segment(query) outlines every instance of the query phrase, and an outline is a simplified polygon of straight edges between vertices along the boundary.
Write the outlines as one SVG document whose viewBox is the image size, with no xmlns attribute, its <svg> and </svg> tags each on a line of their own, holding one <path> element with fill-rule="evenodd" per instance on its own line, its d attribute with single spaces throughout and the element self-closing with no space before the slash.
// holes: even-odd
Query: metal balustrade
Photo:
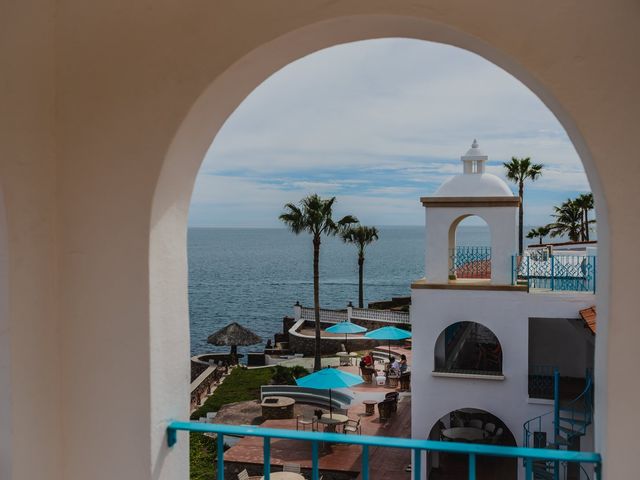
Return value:
<svg viewBox="0 0 640 480">
<path fill-rule="evenodd" d="M 408 312 L 349 307 L 345 310 L 320 309 L 320 321 L 328 323 L 337 323 L 353 319 L 368 320 L 380 322 L 402 324 L 410 324 L 410 316 Z M 300 307 L 300 318 L 304 320 L 315 320 L 314 309 L 309 307 Z"/>
<path fill-rule="evenodd" d="M 530 289 L 538 289 L 554 291 L 570 291 L 596 293 L 596 267 L 597 257 L 585 255 L 559 255 L 537 254 L 536 255 L 518 256 L 512 256 L 512 283 L 526 282 Z"/>
<path fill-rule="evenodd" d="M 410 324 L 410 317 L 408 312 L 403 312 L 399 311 L 358 308 L 353 307 L 352 309 L 351 318 L 366 320 L 383 321 L 381 322 L 393 323 Z"/>
<path fill-rule="evenodd" d="M 320 316 L 320 319 L 322 322 L 335 323 L 347 320 L 347 310 L 337 310 L 327 309 L 321 308 L 319 312 Z M 301 319 L 308 320 L 315 320 L 315 316 L 314 309 L 306 307 L 301 307 Z"/>
<path fill-rule="evenodd" d="M 491 279 L 491 247 L 483 246 L 458 246 L 450 250 L 449 269 L 449 273 L 452 278 L 459 279 L 465 278 L 472 279 Z"/>
<path fill-rule="evenodd" d="M 534 480 L 533 470 L 534 462 L 543 461 L 593 464 L 596 472 L 596 480 L 601 480 L 601 457 L 599 453 L 574 451 L 502 446 L 468 443 L 448 442 L 377 436 L 355 435 L 279 429 L 271 429 L 259 427 L 174 421 L 167 428 L 168 447 L 172 447 L 177 441 L 177 432 L 182 431 L 217 434 L 217 480 L 224 480 L 224 435 L 263 437 L 264 479 L 270 480 L 271 469 L 270 460 L 271 439 L 287 439 L 311 442 L 312 448 L 312 480 L 319 480 L 319 460 L 320 444 L 324 442 L 339 444 L 358 445 L 362 447 L 361 464 L 361 476 L 363 480 L 369 480 L 369 447 L 399 448 L 411 450 L 413 459 L 412 478 L 416 480 L 422 480 L 423 453 L 432 452 L 463 454 L 468 456 L 468 480 L 476 480 L 476 464 L 478 456 L 489 456 L 520 459 L 525 465 L 525 480 Z"/>
</svg>

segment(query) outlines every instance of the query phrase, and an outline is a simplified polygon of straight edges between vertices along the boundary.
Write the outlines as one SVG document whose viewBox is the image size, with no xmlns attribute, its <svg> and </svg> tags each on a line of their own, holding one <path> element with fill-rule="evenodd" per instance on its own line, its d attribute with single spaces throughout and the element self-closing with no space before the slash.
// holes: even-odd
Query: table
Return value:
<svg viewBox="0 0 640 480">
<path fill-rule="evenodd" d="M 366 400 L 362 402 L 365 406 L 365 414 L 369 416 L 374 415 L 375 411 L 375 405 L 379 402 L 372 400 Z"/>
<path fill-rule="evenodd" d="M 453 427 L 442 431 L 442 435 L 449 439 L 454 440 L 460 440 L 464 441 L 473 442 L 482 440 L 486 438 L 489 433 L 484 430 L 479 428 L 471 427 Z"/>
<path fill-rule="evenodd" d="M 305 477 L 300 474 L 291 472 L 270 472 L 270 479 L 275 480 L 305 480 Z M 264 480 L 264 475 L 260 480 Z"/>
<path fill-rule="evenodd" d="M 340 414 L 333 414 L 330 418 L 330 414 L 322 414 L 322 417 L 318 421 L 326 426 L 325 430 L 329 432 L 336 432 L 336 426 L 338 425 L 347 423 L 349 419 L 348 416 Z"/>
</svg>

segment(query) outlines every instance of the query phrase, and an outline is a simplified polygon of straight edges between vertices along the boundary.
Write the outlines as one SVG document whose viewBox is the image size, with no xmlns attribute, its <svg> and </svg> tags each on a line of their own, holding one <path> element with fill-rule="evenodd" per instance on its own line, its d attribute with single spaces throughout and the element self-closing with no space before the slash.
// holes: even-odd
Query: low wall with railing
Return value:
<svg viewBox="0 0 640 480">
<path fill-rule="evenodd" d="M 348 306 L 345 310 L 320 309 L 320 321 L 328 323 L 337 323 L 345 321 L 351 321 L 355 323 L 361 323 L 358 321 L 368 321 L 383 324 L 397 324 L 410 325 L 410 316 L 408 312 L 389 310 L 382 310 L 363 308 L 359 308 Z M 294 309 L 296 320 L 315 320 L 315 313 L 313 308 L 296 305 Z"/>
<path fill-rule="evenodd" d="M 534 252 L 530 255 L 512 257 L 512 284 L 525 282 L 530 289 L 595 293 L 596 289 L 597 257 L 589 255 L 557 255 L 549 254 L 545 251 Z"/>
</svg>

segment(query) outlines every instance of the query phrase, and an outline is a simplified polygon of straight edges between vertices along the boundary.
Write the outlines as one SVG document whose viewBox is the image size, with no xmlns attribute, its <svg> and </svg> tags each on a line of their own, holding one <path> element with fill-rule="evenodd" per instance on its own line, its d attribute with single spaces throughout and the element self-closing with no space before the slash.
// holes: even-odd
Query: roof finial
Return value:
<svg viewBox="0 0 640 480">
<path fill-rule="evenodd" d="M 474 138 L 473 142 L 471 147 L 474 148 L 478 148 L 479 146 L 477 141 L 478 140 Z"/>
</svg>

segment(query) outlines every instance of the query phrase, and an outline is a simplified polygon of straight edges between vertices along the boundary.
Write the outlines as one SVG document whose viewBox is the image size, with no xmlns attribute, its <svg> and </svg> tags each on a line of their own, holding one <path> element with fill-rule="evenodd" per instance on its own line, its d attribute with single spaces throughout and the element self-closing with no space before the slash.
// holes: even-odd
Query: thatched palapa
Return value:
<svg viewBox="0 0 640 480">
<path fill-rule="evenodd" d="M 234 322 L 219 330 L 208 337 L 207 342 L 217 346 L 230 346 L 231 348 L 230 355 L 232 364 L 237 364 L 237 346 L 245 346 L 254 345 L 262 342 L 261 338 L 250 330 L 235 322 Z"/>
</svg>

